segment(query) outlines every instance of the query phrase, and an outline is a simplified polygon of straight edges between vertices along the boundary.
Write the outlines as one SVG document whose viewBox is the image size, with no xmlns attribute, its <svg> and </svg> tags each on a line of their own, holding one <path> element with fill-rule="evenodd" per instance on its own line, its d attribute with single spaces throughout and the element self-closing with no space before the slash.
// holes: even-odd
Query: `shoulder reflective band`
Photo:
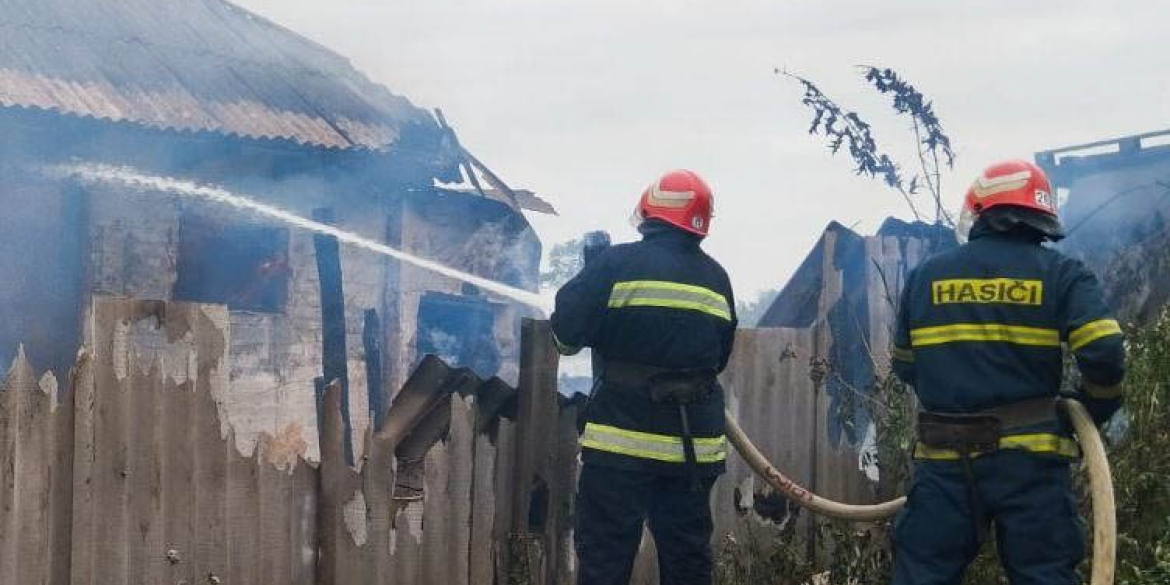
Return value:
<svg viewBox="0 0 1170 585">
<path fill-rule="evenodd" d="M 640 458 L 673 463 L 685 463 L 685 458 L 682 437 L 633 431 L 595 423 L 588 423 L 582 436 L 582 446 L 586 448 Z M 693 438 L 697 463 L 713 463 L 726 460 L 726 449 L 724 436 L 710 438 Z"/>
<path fill-rule="evenodd" d="M 896 346 L 892 348 L 892 355 L 894 359 L 904 362 L 911 363 L 915 363 L 915 357 L 912 350 L 901 348 Z"/>
<path fill-rule="evenodd" d="M 959 323 L 948 325 L 914 329 L 910 332 L 913 348 L 956 342 L 1004 342 L 1022 345 L 1052 347 L 1060 347 L 1060 333 L 1054 329 L 1041 328 L 991 323 Z"/>
<path fill-rule="evenodd" d="M 1072 458 L 1080 457 L 1080 448 L 1073 439 L 1050 433 L 1036 433 L 1032 434 L 1013 435 L 1002 437 L 999 441 L 999 449 L 1007 449 L 1022 450 L 1036 453 L 1055 454 Z M 962 457 L 957 451 L 946 449 L 933 448 L 919 442 L 915 447 L 913 455 L 915 459 L 944 460 L 958 460 Z M 987 453 L 981 452 L 971 453 L 973 458 Z"/>
<path fill-rule="evenodd" d="M 1088 344 L 1100 338 L 1112 335 L 1121 335 L 1122 331 L 1117 321 L 1112 319 L 1103 319 L 1090 322 L 1072 331 L 1069 335 L 1069 344 L 1071 349 L 1075 351 Z"/>
<path fill-rule="evenodd" d="M 613 286 L 608 303 L 609 308 L 636 307 L 659 307 L 699 311 L 726 320 L 731 321 L 731 311 L 727 299 L 722 295 L 709 289 L 698 286 L 664 281 L 627 281 L 617 283 Z"/>
</svg>

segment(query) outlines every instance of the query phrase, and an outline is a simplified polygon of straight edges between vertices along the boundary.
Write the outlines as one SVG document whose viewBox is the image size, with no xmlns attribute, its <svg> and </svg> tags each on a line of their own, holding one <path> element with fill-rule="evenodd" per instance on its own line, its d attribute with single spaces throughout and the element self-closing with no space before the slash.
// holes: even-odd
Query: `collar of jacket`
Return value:
<svg viewBox="0 0 1170 585">
<path fill-rule="evenodd" d="M 692 249 L 698 249 L 702 238 L 694 234 L 653 219 L 648 219 L 641 224 L 638 229 L 643 236 L 643 241 L 650 241 Z"/>
<path fill-rule="evenodd" d="M 968 239 L 972 241 L 983 239 L 1039 244 L 1043 242 L 1045 238 L 1040 232 L 1026 226 L 1020 225 L 1006 231 L 998 230 L 991 226 L 990 223 L 981 218 L 973 225 L 969 233 Z"/>
</svg>

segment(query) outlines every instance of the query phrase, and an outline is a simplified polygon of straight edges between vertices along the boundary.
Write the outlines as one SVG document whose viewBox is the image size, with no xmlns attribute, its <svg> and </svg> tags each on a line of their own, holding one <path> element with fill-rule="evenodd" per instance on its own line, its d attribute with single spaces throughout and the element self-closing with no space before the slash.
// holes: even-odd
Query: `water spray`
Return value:
<svg viewBox="0 0 1170 585">
<path fill-rule="evenodd" d="M 553 309 L 546 300 L 535 293 L 452 268 L 437 262 L 411 254 L 372 239 L 303 217 L 244 195 L 234 193 L 222 188 L 169 177 L 147 175 L 130 168 L 88 163 L 87 164 L 65 165 L 51 168 L 53 174 L 99 183 L 114 183 L 147 190 L 198 198 L 252 212 L 313 232 L 330 236 L 341 242 L 404 262 L 464 282 L 541 311 L 547 314 Z"/>
</svg>

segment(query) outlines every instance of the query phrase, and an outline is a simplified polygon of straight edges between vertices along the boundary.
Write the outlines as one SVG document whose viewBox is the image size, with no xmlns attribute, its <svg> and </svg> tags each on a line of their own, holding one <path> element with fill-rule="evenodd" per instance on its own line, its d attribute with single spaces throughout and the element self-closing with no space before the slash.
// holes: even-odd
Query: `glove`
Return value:
<svg viewBox="0 0 1170 585">
<path fill-rule="evenodd" d="M 1120 394 L 1115 397 L 1105 398 L 1099 398 L 1095 397 L 1082 385 L 1078 390 L 1074 398 L 1083 404 L 1092 417 L 1095 424 L 1100 427 L 1110 420 L 1115 413 L 1119 410 L 1123 402 L 1123 398 Z"/>
<path fill-rule="evenodd" d="M 583 237 L 582 257 L 584 264 L 588 265 L 592 260 L 598 256 L 611 245 L 611 240 L 609 234 L 604 231 L 594 231 L 586 233 Z"/>
</svg>

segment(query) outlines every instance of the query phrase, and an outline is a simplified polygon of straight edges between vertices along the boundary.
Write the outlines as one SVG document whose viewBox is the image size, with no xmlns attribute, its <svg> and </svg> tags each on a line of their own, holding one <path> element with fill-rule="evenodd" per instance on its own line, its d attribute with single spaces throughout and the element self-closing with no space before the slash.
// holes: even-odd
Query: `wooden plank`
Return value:
<svg viewBox="0 0 1170 585">
<path fill-rule="evenodd" d="M 16 530 L 15 497 L 17 423 L 20 419 L 17 409 L 17 393 L 14 389 L 17 383 L 14 376 L 14 371 L 10 370 L 6 376 L 3 388 L 0 392 L 0 583 L 17 583 L 16 570 L 16 549 L 19 535 Z"/>
<path fill-rule="evenodd" d="M 471 488 L 473 467 L 472 454 L 472 440 L 475 424 L 472 405 L 468 402 L 481 381 L 469 372 L 460 370 L 452 372 L 438 393 L 449 397 L 423 419 L 396 450 L 400 461 L 417 458 L 424 449 L 426 454 L 424 461 L 425 476 L 422 545 L 422 579 L 427 582 L 462 584 L 467 580 L 470 542 Z"/>
<path fill-rule="evenodd" d="M 195 454 L 198 423 L 194 414 L 196 410 L 196 393 L 194 380 L 188 380 L 179 387 L 161 395 L 162 407 L 161 421 L 165 421 L 166 431 L 161 434 L 161 469 L 163 536 L 166 548 L 165 555 L 169 552 L 167 563 L 167 572 L 170 583 L 186 582 L 195 583 L 195 541 L 196 505 Z"/>
<path fill-rule="evenodd" d="M 339 381 L 328 384 L 323 397 L 320 446 L 321 452 L 318 519 L 319 541 L 319 553 L 317 579 L 318 585 L 340 585 L 365 582 L 361 567 L 356 567 L 346 562 L 352 557 L 353 540 L 345 521 L 345 508 L 355 493 L 356 483 L 353 471 L 346 463 L 344 446 L 346 429 L 341 409 L 342 388 Z"/>
<path fill-rule="evenodd" d="M 226 497 L 228 558 L 226 583 L 259 583 L 261 578 L 259 571 L 261 560 L 259 537 L 259 489 L 257 485 L 259 473 L 256 456 L 245 457 L 240 454 L 235 444 L 233 432 L 225 443 L 223 455 L 227 463 Z"/>
<path fill-rule="evenodd" d="M 453 577 L 447 541 L 450 535 L 452 494 L 450 492 L 450 476 L 453 469 L 449 443 L 440 442 L 429 449 L 424 459 L 425 479 L 421 541 L 421 561 L 419 583 L 449 583 Z M 450 409 L 449 403 L 445 409 Z"/>
<path fill-rule="evenodd" d="M 545 533 L 549 543 L 549 582 L 558 585 L 573 585 L 576 581 L 572 533 L 573 529 L 573 513 L 578 472 L 579 440 L 577 428 L 578 409 L 584 405 L 578 404 L 561 406 L 554 441 L 554 458 L 548 460 L 546 475 L 549 489 L 548 502 L 549 509 Z"/>
<path fill-rule="evenodd" d="M 367 382 L 368 404 L 371 420 L 370 426 L 375 429 L 380 427 L 385 419 L 388 400 L 386 393 L 383 373 L 382 356 L 382 329 L 381 320 L 376 309 L 367 309 L 364 313 L 363 334 L 363 347 L 367 369 L 366 376 Z"/>
<path fill-rule="evenodd" d="M 291 545 L 287 519 L 298 512 L 290 497 L 293 481 L 290 470 L 280 469 L 270 460 L 272 436 L 267 434 L 262 434 L 256 446 L 256 470 L 257 510 L 255 515 L 258 546 L 256 562 L 259 577 L 256 583 L 270 585 L 292 584 L 293 564 L 289 562 Z"/>
<path fill-rule="evenodd" d="M 93 478 L 95 472 L 96 396 L 96 360 L 93 345 L 89 345 L 89 358 L 74 378 L 72 401 L 74 414 L 73 443 L 72 511 L 70 577 L 71 583 L 78 585 L 92 583 L 94 565 L 91 535 L 94 533 Z"/>
<path fill-rule="evenodd" d="M 197 579 L 226 578 L 228 567 L 227 490 L 228 469 L 224 454 L 227 442 L 221 437 L 221 425 L 216 405 L 210 389 L 210 378 L 201 375 L 196 381 L 193 413 L 194 425 L 192 441 L 194 461 L 193 472 L 194 497 L 193 513 L 194 519 L 192 562 L 194 575 Z"/>
<path fill-rule="evenodd" d="M 129 470 L 127 435 L 129 427 L 129 393 L 127 389 L 130 367 L 126 337 L 130 321 L 129 304 L 117 302 L 95 304 L 95 378 L 93 454 L 93 474 L 92 523 L 89 534 L 83 535 L 85 545 L 92 546 L 92 571 L 73 575 L 90 583 L 125 583 L 130 581 L 127 548 L 127 482 Z"/>
<path fill-rule="evenodd" d="M 364 460 L 361 473 L 362 489 L 367 507 L 368 535 L 364 553 L 371 558 L 369 585 L 389 585 L 393 583 L 391 562 L 392 558 L 392 520 L 391 515 L 392 491 L 395 481 L 395 475 L 393 467 L 393 446 L 387 441 L 375 439 L 372 432 L 367 431 L 367 439 Z"/>
<path fill-rule="evenodd" d="M 136 363 L 132 364 L 127 391 L 129 398 L 128 440 L 127 503 L 128 516 L 126 537 L 129 573 L 142 582 L 161 582 L 169 571 L 167 567 L 162 498 L 162 435 L 168 423 L 162 416 L 162 401 L 167 393 L 163 377 L 161 360 L 156 356 L 147 372 L 141 372 Z"/>
<path fill-rule="evenodd" d="M 497 511 L 495 506 L 496 500 L 494 496 L 496 447 L 485 434 L 480 434 L 475 437 L 472 498 L 471 539 L 472 545 L 469 557 L 469 582 L 474 584 L 491 583 L 494 575 L 492 548 L 494 521 Z"/>
<path fill-rule="evenodd" d="M 352 432 L 350 413 L 348 370 L 346 339 L 345 302 L 339 244 L 335 237 L 322 234 L 314 234 L 313 239 L 318 275 L 322 330 L 323 379 L 327 382 L 338 380 L 340 385 L 340 409 L 344 424 L 343 448 L 347 464 L 353 465 Z M 333 209 L 321 208 L 313 210 L 313 219 L 322 223 L 333 224 Z"/>
<path fill-rule="evenodd" d="M 49 504 L 51 447 L 50 434 L 51 426 L 49 397 L 36 382 L 30 365 L 21 351 L 12 367 L 6 392 L 11 392 L 16 406 L 13 412 L 16 416 L 15 457 L 15 492 L 13 512 L 15 517 L 15 583 L 46 583 L 49 577 L 49 547 L 50 523 Z"/>
<path fill-rule="evenodd" d="M 501 419 L 498 424 L 495 444 L 494 483 L 494 495 L 495 513 L 493 519 L 492 546 L 493 564 L 495 571 L 495 583 L 502 584 L 507 583 L 507 549 L 512 526 L 512 517 L 510 511 L 515 483 L 514 463 L 516 455 L 516 435 L 514 420 Z"/>
<path fill-rule="evenodd" d="M 289 585 L 317 585 L 316 574 L 319 554 L 318 517 L 320 476 L 319 469 L 301 459 L 292 472 L 292 487 L 290 491 L 290 512 L 287 517 L 290 543 L 288 563 L 293 573 Z"/>
<path fill-rule="evenodd" d="M 534 488 L 540 483 L 547 485 L 547 468 L 542 464 L 554 451 L 559 407 L 556 390 L 558 357 L 552 345 L 549 322 L 526 319 L 522 323 L 520 375 L 518 388 L 513 490 L 509 510 L 509 554 L 507 558 L 509 582 L 524 583 L 548 583 L 553 576 L 550 572 L 553 565 L 548 562 L 548 554 L 553 544 L 544 534 L 534 534 L 529 528 L 530 508 Z M 546 471 L 546 477 L 538 477 L 538 470 Z M 524 567 L 513 566 L 520 561 Z"/>
<path fill-rule="evenodd" d="M 407 584 L 422 583 L 421 575 L 422 557 L 422 517 L 423 503 L 415 501 L 397 508 L 397 512 L 394 520 L 393 543 L 393 584 Z"/>
<path fill-rule="evenodd" d="M 471 391 L 455 395 L 452 403 L 451 422 L 447 443 L 450 467 L 448 495 L 450 499 L 450 522 L 448 526 L 449 584 L 454 585 L 469 585 L 469 566 L 471 551 L 471 531 L 474 473 L 475 407 Z"/>
<path fill-rule="evenodd" d="M 76 391 L 77 380 L 82 374 L 83 369 L 88 368 L 89 354 L 83 350 L 65 382 L 65 392 L 56 398 L 53 428 L 53 468 L 50 501 L 52 520 L 50 543 L 50 585 L 69 585 L 71 577 L 72 524 L 74 445 L 74 405 L 73 398 Z"/>
</svg>

